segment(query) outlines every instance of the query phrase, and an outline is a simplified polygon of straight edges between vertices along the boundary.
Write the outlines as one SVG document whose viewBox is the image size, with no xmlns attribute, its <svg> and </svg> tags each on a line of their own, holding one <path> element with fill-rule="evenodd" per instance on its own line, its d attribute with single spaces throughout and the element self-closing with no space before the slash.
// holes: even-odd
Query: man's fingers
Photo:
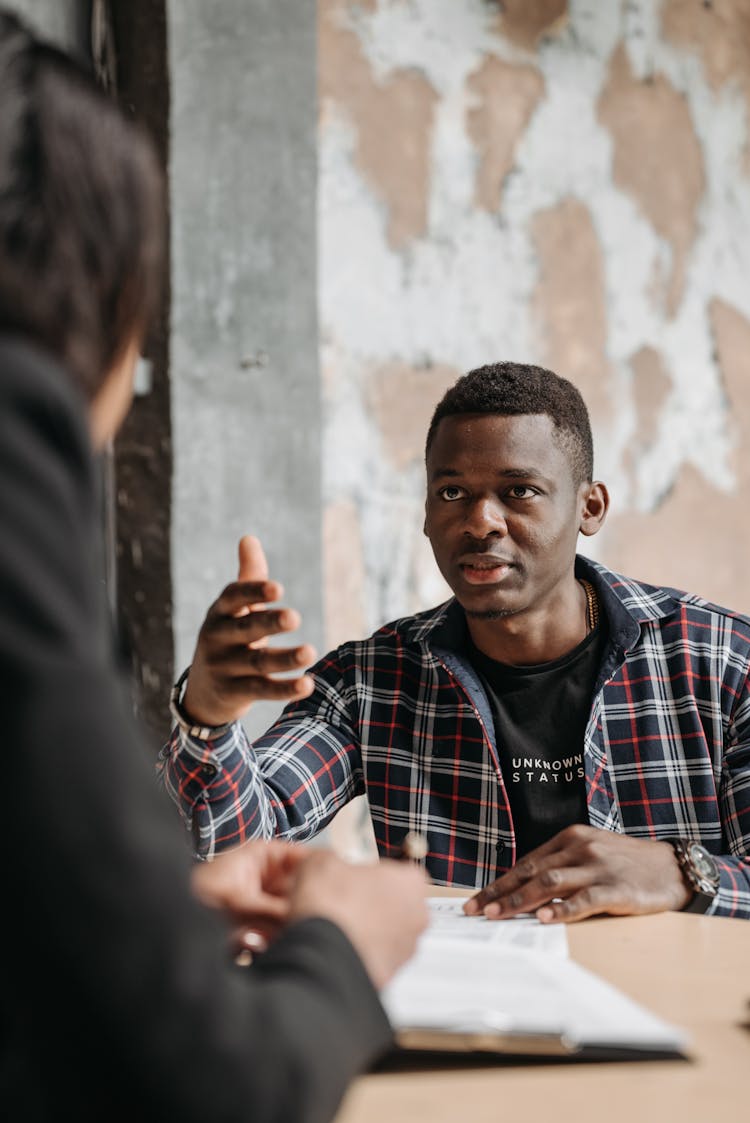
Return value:
<svg viewBox="0 0 750 1123">
<path fill-rule="evenodd" d="M 496 879 L 472 897 L 466 903 L 464 911 L 472 916 L 482 912 L 487 905 L 501 897 L 508 896 L 538 873 L 541 864 L 532 854 L 524 858 L 506 874 Z"/>
<path fill-rule="evenodd" d="M 209 615 L 214 618 L 220 618 L 226 616 L 233 616 L 245 609 L 255 610 L 255 606 L 266 604 L 276 601 L 283 595 L 283 588 L 280 583 L 273 581 L 243 581 L 232 583 L 225 588 L 210 609 Z"/>
<path fill-rule="evenodd" d="M 465 904 L 465 912 L 474 916 L 481 910 L 490 919 L 513 916 L 519 913 L 534 912 L 542 922 L 569 922 L 600 914 L 631 915 L 684 907 L 685 891 L 668 848 L 662 843 L 615 834 L 580 823 L 562 830 L 551 842 L 527 855 L 512 871 L 497 880 Z"/>
<path fill-rule="evenodd" d="M 507 875 L 505 875 L 486 886 L 482 890 L 466 901 L 463 907 L 465 914 L 470 915 L 476 915 L 481 914 L 486 906 L 505 891 L 507 891 L 506 882 Z"/>
<path fill-rule="evenodd" d="M 467 915 L 476 915 L 482 912 L 486 905 L 500 897 L 508 895 L 541 872 L 553 866 L 563 866 L 567 864 L 569 853 L 584 840 L 592 835 L 592 828 L 578 824 L 563 830 L 525 856 L 509 871 L 481 890 L 465 903 L 464 910 Z"/>
<path fill-rule="evenodd" d="M 591 885 L 597 876 L 591 866 L 579 865 L 566 866 L 562 862 L 541 871 L 533 879 L 503 893 L 487 904 L 483 911 L 489 919 L 512 916 L 520 912 L 532 912 L 556 898 L 565 898 L 582 889 Z"/>
<path fill-rule="evenodd" d="M 244 535 L 240 540 L 238 546 L 238 578 L 240 582 L 262 582 L 268 579 L 268 566 L 261 542 L 257 537 L 250 535 Z"/>
<path fill-rule="evenodd" d="M 305 698 L 313 692 L 314 685 L 309 676 L 274 678 L 300 672 L 317 658 L 316 652 L 310 645 L 276 648 L 269 644 L 269 637 L 298 629 L 301 623 L 300 614 L 290 607 L 272 607 L 282 596 L 284 587 L 268 578 L 268 567 L 260 540 L 247 534 L 238 542 L 239 580 L 228 585 L 210 608 L 202 625 L 183 700 L 184 709 L 198 725 L 215 726 L 237 720 L 253 702 L 258 700 L 287 701 Z"/>
<path fill-rule="evenodd" d="M 221 694 L 224 699 L 236 699 L 248 703 L 259 700 L 282 701 L 300 699 L 309 696 L 314 688 L 314 680 L 309 676 L 305 675 L 292 679 L 274 679 L 266 676 L 252 675 L 254 676 L 230 678 L 223 683 Z"/>
<path fill-rule="evenodd" d="M 607 913 L 616 915 L 627 914 L 630 910 L 621 900 L 621 895 L 616 893 L 612 886 L 598 885 L 594 884 L 587 887 L 563 900 L 549 902 L 536 910 L 536 917 L 543 923 L 569 923 L 585 919 L 591 916 Z"/>
<path fill-rule="evenodd" d="M 268 636 L 296 630 L 301 622 L 300 614 L 293 609 L 266 609 L 254 611 L 242 616 L 225 616 L 215 617 L 205 623 L 203 637 L 207 651 L 212 647 L 230 647 L 257 643 Z"/>
<path fill-rule="evenodd" d="M 245 645 L 238 645 L 220 648 L 214 657 L 208 654 L 207 663 L 218 672 L 235 677 L 244 677 L 249 674 L 270 675 L 298 671 L 312 664 L 316 657 L 316 651 L 311 645 L 306 644 L 294 647 L 249 647 Z"/>
<path fill-rule="evenodd" d="M 564 870 L 566 874 L 572 869 L 575 860 L 569 851 L 556 846 L 553 849 L 547 841 L 544 846 L 532 851 L 507 873 L 495 880 L 466 902 L 463 910 L 470 916 L 474 916 L 485 911 L 486 907 L 501 901 L 506 902 L 524 892 L 524 902 L 528 900 L 528 886 L 541 887 L 549 892 L 556 888 L 559 893 L 559 876 Z M 524 908 L 515 912 L 528 912 L 533 905 L 524 904 Z M 543 900 L 548 901 L 556 893 L 548 892 Z M 501 915 L 493 908 L 491 915 Z"/>
</svg>

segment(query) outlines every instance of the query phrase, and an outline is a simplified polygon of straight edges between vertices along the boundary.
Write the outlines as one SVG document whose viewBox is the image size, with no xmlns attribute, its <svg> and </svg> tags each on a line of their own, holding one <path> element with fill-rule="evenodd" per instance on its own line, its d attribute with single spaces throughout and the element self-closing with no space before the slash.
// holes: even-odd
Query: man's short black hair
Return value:
<svg viewBox="0 0 750 1123">
<path fill-rule="evenodd" d="M 426 455 L 430 450 L 439 422 L 446 417 L 467 414 L 490 414 L 508 416 L 546 414 L 552 420 L 561 443 L 569 457 L 576 485 L 593 479 L 593 443 L 588 412 L 580 392 L 571 382 L 542 367 L 511 362 L 483 365 L 465 374 L 448 390 L 435 408 L 426 437 Z"/>
</svg>

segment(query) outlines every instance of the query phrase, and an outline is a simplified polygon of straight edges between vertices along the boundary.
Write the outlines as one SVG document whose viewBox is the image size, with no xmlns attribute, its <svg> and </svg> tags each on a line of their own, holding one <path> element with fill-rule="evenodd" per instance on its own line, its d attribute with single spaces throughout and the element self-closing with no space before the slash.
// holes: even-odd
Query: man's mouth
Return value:
<svg viewBox="0 0 750 1123">
<path fill-rule="evenodd" d="M 506 559 L 488 554 L 465 555 L 459 559 L 459 567 L 465 580 L 470 584 L 477 585 L 497 583 L 502 580 L 513 567 L 513 563 Z"/>
</svg>

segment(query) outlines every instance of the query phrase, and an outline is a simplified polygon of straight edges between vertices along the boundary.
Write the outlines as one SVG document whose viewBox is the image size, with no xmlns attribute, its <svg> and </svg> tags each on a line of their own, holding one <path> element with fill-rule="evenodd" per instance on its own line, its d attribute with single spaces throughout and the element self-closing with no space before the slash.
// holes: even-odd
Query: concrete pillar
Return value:
<svg viewBox="0 0 750 1123">
<path fill-rule="evenodd" d="M 316 299 L 316 8 L 293 0 L 172 0 L 167 4 L 172 107 L 171 130 L 172 301 L 171 360 L 174 466 L 172 542 L 176 669 L 187 664 L 207 605 L 236 574 L 236 542 L 243 532 L 257 533 L 265 543 L 272 575 L 283 582 L 305 621 L 300 637 L 322 644 L 320 451 L 321 435 Z M 266 703 L 252 709 L 247 728 L 258 732 L 280 708 Z"/>
</svg>

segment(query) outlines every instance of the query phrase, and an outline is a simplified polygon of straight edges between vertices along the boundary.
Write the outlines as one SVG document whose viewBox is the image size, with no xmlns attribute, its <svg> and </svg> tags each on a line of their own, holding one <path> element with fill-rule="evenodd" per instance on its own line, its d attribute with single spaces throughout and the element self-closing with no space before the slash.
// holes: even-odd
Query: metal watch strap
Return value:
<svg viewBox="0 0 750 1123">
<path fill-rule="evenodd" d="M 180 676 L 170 692 L 169 706 L 170 712 L 175 722 L 189 737 L 204 741 L 212 740 L 222 735 L 231 728 L 232 723 L 226 723 L 220 726 L 207 726 L 196 724 L 182 707 L 182 698 L 190 669 L 189 665 Z"/>
<path fill-rule="evenodd" d="M 689 852 L 691 842 L 682 838 L 673 838 L 665 840 L 672 846 L 685 883 L 692 891 L 693 895 L 681 911 L 688 913 L 705 914 L 711 906 L 715 898 L 717 890 L 713 892 L 707 892 L 698 885 L 698 876 L 694 870 L 690 859 Z"/>
<path fill-rule="evenodd" d="M 706 914 L 714 901 L 714 895 L 705 893 L 691 885 L 693 889 L 693 896 L 688 903 L 681 911 L 687 913 Z"/>
</svg>

